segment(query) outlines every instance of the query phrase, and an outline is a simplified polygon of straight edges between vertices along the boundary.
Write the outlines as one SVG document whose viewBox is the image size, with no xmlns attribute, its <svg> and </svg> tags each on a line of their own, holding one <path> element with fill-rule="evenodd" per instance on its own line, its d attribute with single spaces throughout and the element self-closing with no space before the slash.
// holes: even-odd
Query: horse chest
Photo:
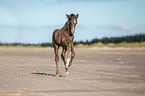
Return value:
<svg viewBox="0 0 145 96">
<path fill-rule="evenodd" d="M 70 36 L 66 37 L 66 42 L 72 42 L 73 40 L 73 36 Z"/>
<path fill-rule="evenodd" d="M 74 37 L 72 36 L 67 36 L 64 38 L 62 38 L 61 43 L 62 41 L 62 46 L 68 46 L 69 44 L 69 43 L 73 42 Z"/>
</svg>

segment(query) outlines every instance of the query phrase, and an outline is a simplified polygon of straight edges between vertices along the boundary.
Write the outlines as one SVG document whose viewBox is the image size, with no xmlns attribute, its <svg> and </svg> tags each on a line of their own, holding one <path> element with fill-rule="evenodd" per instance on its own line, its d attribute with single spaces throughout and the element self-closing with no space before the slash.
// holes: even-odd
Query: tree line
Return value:
<svg viewBox="0 0 145 96">
<path fill-rule="evenodd" d="M 37 46 L 44 47 L 53 47 L 52 44 L 53 43 L 47 43 L 35 44 L 31 44 L 19 43 L 0 43 L 0 46 L 24 46 L 25 47 L 30 46 L 39 47 Z"/>
<path fill-rule="evenodd" d="M 99 43 L 99 42 L 104 44 L 113 43 L 115 44 L 124 42 L 128 43 L 139 42 L 144 42 L 145 40 L 145 34 L 138 34 L 134 35 L 127 36 L 117 37 L 109 37 L 111 38 L 105 37 L 101 39 L 95 38 L 90 41 L 87 40 L 85 41 L 74 42 L 74 45 L 81 44 L 90 45 L 95 43 Z"/>
<path fill-rule="evenodd" d="M 137 42 L 144 42 L 145 40 L 145 34 L 138 34 L 134 35 L 127 36 L 117 37 L 105 37 L 101 39 L 95 38 L 90 41 L 86 40 L 87 41 L 74 41 L 74 46 L 78 44 L 82 44 L 89 45 L 96 43 L 99 43 L 100 42 L 104 44 L 113 43 L 115 44 L 124 42 L 128 43 Z M 25 47 L 29 46 L 33 46 L 36 47 L 34 46 L 49 47 L 53 47 L 52 43 L 47 43 L 35 44 L 31 44 L 17 43 L 1 43 L 0 41 L 0 46 L 27 46 Z"/>
</svg>

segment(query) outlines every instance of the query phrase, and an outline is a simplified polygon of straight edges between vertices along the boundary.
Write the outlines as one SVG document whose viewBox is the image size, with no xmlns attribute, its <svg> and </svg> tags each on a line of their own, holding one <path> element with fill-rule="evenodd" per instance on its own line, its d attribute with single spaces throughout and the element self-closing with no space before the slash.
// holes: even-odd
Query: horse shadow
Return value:
<svg viewBox="0 0 145 96">
<path fill-rule="evenodd" d="M 56 77 L 56 75 L 52 74 L 43 73 L 39 72 L 34 72 L 30 74 L 35 75 L 40 75 L 52 77 Z M 60 75 L 58 76 L 60 77 L 64 77 L 66 76 Z"/>
</svg>

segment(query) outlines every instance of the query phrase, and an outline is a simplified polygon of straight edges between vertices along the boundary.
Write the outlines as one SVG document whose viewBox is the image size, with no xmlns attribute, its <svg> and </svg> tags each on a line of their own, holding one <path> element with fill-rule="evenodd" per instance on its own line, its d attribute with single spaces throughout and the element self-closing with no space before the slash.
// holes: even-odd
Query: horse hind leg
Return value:
<svg viewBox="0 0 145 96">
<path fill-rule="evenodd" d="M 60 77 L 59 76 L 58 73 L 59 75 L 58 63 L 59 59 L 58 52 L 59 46 L 55 46 L 54 48 L 55 56 L 56 68 L 56 77 Z"/>
</svg>

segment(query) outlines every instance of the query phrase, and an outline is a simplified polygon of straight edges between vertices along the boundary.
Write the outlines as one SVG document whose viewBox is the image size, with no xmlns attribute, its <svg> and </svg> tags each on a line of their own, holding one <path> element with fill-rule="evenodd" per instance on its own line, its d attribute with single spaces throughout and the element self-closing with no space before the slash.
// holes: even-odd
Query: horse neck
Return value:
<svg viewBox="0 0 145 96">
<path fill-rule="evenodd" d="M 70 31 L 69 27 L 70 29 L 69 24 L 69 20 L 65 23 L 64 28 L 64 30 L 69 32 Z"/>
</svg>

